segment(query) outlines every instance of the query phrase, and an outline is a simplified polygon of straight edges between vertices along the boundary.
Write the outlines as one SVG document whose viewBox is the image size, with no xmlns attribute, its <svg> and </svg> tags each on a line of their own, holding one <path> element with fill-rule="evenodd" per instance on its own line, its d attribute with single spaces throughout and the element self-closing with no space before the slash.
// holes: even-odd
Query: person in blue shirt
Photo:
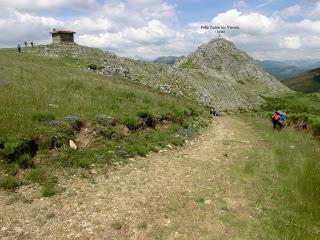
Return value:
<svg viewBox="0 0 320 240">
<path fill-rule="evenodd" d="M 17 47 L 19 54 L 21 51 L 21 47 L 19 43 L 17 46 Z"/>
<path fill-rule="evenodd" d="M 286 114 L 285 112 L 281 112 L 280 117 L 280 121 L 284 127 L 285 124 L 287 119 Z"/>
</svg>

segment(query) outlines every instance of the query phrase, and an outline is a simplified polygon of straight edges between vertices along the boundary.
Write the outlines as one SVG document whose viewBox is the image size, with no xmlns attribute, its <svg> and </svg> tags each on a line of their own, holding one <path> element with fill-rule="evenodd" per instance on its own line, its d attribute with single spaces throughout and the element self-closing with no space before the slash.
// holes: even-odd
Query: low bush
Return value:
<svg viewBox="0 0 320 240">
<path fill-rule="evenodd" d="M 87 65 L 88 69 L 93 70 L 97 70 L 98 68 L 99 67 L 95 64 L 89 64 Z"/>
<path fill-rule="evenodd" d="M 35 164 L 32 157 L 30 155 L 26 154 L 25 154 L 21 156 L 20 156 L 17 161 L 18 166 L 24 169 L 28 168 L 32 168 L 36 165 Z"/>
<path fill-rule="evenodd" d="M 140 121 L 142 120 L 136 117 L 127 117 L 124 119 L 124 123 L 132 132 L 133 130 L 133 132 L 138 130 L 142 128 L 143 127 L 143 123 Z"/>
<path fill-rule="evenodd" d="M 33 182 L 34 183 L 42 183 L 46 181 L 47 180 L 46 171 L 44 169 L 40 168 L 36 168 L 31 170 L 30 171 L 27 176 L 27 179 Z"/>
<path fill-rule="evenodd" d="M 38 146 L 35 140 L 34 139 L 20 138 L 10 138 L 12 139 L 7 139 L 4 144 L 4 148 L 0 150 L 0 157 L 1 157 L 6 161 L 4 162 L 10 163 L 17 162 L 20 157 L 21 156 L 25 154 L 29 155 L 31 157 L 35 156 L 35 155 L 38 150 Z"/>
<path fill-rule="evenodd" d="M 142 111 L 138 113 L 138 116 L 143 119 L 144 123 L 145 121 L 146 126 L 153 128 L 155 127 L 156 123 L 156 118 L 153 113 L 152 113 L 148 111 Z"/>
<path fill-rule="evenodd" d="M 314 135 L 319 136 L 320 136 L 320 117 L 318 117 L 311 120 L 311 127 L 313 131 Z"/>
<path fill-rule="evenodd" d="M 3 189 L 7 190 L 11 190 L 11 191 L 15 189 L 15 188 L 19 186 L 19 184 L 15 177 L 13 176 L 6 176 L 1 179 L 0 180 L 0 187 Z"/>
<path fill-rule="evenodd" d="M 10 176 L 15 176 L 19 171 L 19 169 L 17 165 L 15 164 L 3 164 L 2 168 L 3 168 L 4 173 Z"/>
</svg>

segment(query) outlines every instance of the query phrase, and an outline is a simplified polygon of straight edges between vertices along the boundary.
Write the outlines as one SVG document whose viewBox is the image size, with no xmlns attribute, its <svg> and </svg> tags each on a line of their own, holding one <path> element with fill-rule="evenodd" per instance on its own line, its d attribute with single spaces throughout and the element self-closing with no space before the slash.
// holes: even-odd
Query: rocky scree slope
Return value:
<svg viewBox="0 0 320 240">
<path fill-rule="evenodd" d="M 40 55 L 52 57 L 70 57 L 82 60 L 87 64 L 96 65 L 99 72 L 108 75 L 114 76 L 119 75 L 129 80 L 160 90 L 161 92 L 170 93 L 179 97 L 190 100 L 195 101 L 200 104 L 220 110 L 235 110 L 241 108 L 247 109 L 257 106 L 263 101 L 263 97 L 272 95 L 279 92 L 288 91 L 290 90 L 257 65 L 253 58 L 237 49 L 233 43 L 223 39 L 215 39 L 201 46 L 193 53 L 186 57 L 179 58 L 173 67 L 163 64 L 148 63 L 117 56 L 111 53 L 98 49 L 81 46 L 74 44 L 68 44 L 58 45 L 52 44 L 38 47 L 28 50 Z"/>
</svg>

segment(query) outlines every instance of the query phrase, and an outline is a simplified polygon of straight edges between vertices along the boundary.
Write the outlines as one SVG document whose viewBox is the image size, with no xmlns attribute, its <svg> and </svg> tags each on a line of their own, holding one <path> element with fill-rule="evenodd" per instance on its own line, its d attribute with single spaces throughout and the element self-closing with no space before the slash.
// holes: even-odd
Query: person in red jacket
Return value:
<svg viewBox="0 0 320 240">
<path fill-rule="evenodd" d="M 281 116 L 279 112 L 280 111 L 275 111 L 275 112 L 272 116 L 273 129 L 274 127 L 275 129 L 278 125 L 280 128 L 283 128 L 283 125 L 281 121 Z"/>
</svg>

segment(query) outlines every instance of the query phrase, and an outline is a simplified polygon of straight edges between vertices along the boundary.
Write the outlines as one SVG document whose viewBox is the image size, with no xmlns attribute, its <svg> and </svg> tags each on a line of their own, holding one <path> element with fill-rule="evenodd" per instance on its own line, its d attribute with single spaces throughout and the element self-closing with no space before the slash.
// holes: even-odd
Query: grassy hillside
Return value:
<svg viewBox="0 0 320 240">
<path fill-rule="evenodd" d="M 248 109 L 258 105 L 264 100 L 261 96 L 270 96 L 276 93 L 290 91 L 287 87 L 262 70 L 253 59 L 243 52 L 239 51 L 231 42 L 221 39 L 215 39 L 201 46 L 193 53 L 186 57 L 179 59 L 174 66 L 162 64 L 150 63 L 119 57 L 111 53 L 98 49 L 81 46 L 76 44 L 64 45 L 54 45 L 38 46 L 32 49 L 29 47 L 28 52 L 42 56 L 47 56 L 52 58 L 61 57 L 67 57 L 81 60 L 103 74 L 110 76 L 121 76 L 127 80 L 136 82 L 175 96 L 198 103 L 202 105 L 215 108 L 218 110 L 237 110 L 240 108 Z"/>
<path fill-rule="evenodd" d="M 283 94 L 273 97 L 267 98 L 261 109 L 263 116 L 269 116 L 270 118 L 270 113 L 277 109 L 285 111 L 287 114 L 288 120 L 288 124 L 298 129 L 307 130 L 312 132 L 315 136 L 320 136 L 320 105 L 319 103 L 320 99 L 319 95 L 315 94 L 311 95 L 299 93 L 293 93 L 289 94 Z"/>
<path fill-rule="evenodd" d="M 242 170 L 248 178 L 252 180 L 252 190 L 257 206 L 261 208 L 259 219 L 260 223 L 254 231 L 263 233 L 263 239 L 318 239 L 320 226 L 319 224 L 320 214 L 320 209 L 319 205 L 320 197 L 320 146 L 318 141 L 306 131 L 297 131 L 292 128 L 286 128 L 281 131 L 275 131 L 271 126 L 271 122 L 252 115 L 244 119 L 254 128 L 260 139 L 254 145 L 249 156 L 249 161 L 242 166 Z"/>
<path fill-rule="evenodd" d="M 194 136 L 199 128 L 205 125 L 208 117 L 205 109 L 192 103 L 180 100 L 172 96 L 160 93 L 147 87 L 143 87 L 116 77 L 108 77 L 87 69 L 86 63 L 82 60 L 66 57 L 56 58 L 40 57 L 28 52 L 18 53 L 14 50 L 3 48 L 0 52 L 0 157 L 1 161 L 0 180 L 0 186 L 9 189 L 30 182 L 41 182 L 48 193 L 44 191 L 44 195 L 49 195 L 53 189 L 54 169 L 64 167 L 77 167 L 88 168 L 97 164 L 108 165 L 119 162 L 126 162 L 128 158 L 137 155 L 145 155 L 151 151 L 157 151 L 168 144 L 181 145 L 187 139 Z M 69 140 L 73 140 L 78 147 L 77 152 L 69 148 Z"/>
<path fill-rule="evenodd" d="M 285 85 L 294 90 L 300 92 L 308 93 L 312 93 L 316 92 L 320 90 L 320 68 L 317 68 L 292 78 L 290 78 L 282 82 L 285 84 Z"/>
<path fill-rule="evenodd" d="M 254 128 L 260 139 L 255 143 L 249 157 L 249 161 L 244 165 L 242 170 L 248 177 L 252 178 L 255 200 L 262 209 L 260 219 L 259 231 L 264 232 L 266 239 L 318 239 L 320 226 L 319 224 L 320 214 L 320 209 L 319 205 L 320 197 L 320 145 L 319 141 L 320 137 L 320 97 L 315 94 L 311 95 L 292 93 L 294 94 L 284 94 L 269 98 L 266 98 L 266 101 L 258 113 L 252 113 L 242 116 L 248 124 Z M 277 109 L 287 112 L 288 122 L 286 127 L 280 131 L 272 129 L 271 116 L 272 112 Z"/>
</svg>

